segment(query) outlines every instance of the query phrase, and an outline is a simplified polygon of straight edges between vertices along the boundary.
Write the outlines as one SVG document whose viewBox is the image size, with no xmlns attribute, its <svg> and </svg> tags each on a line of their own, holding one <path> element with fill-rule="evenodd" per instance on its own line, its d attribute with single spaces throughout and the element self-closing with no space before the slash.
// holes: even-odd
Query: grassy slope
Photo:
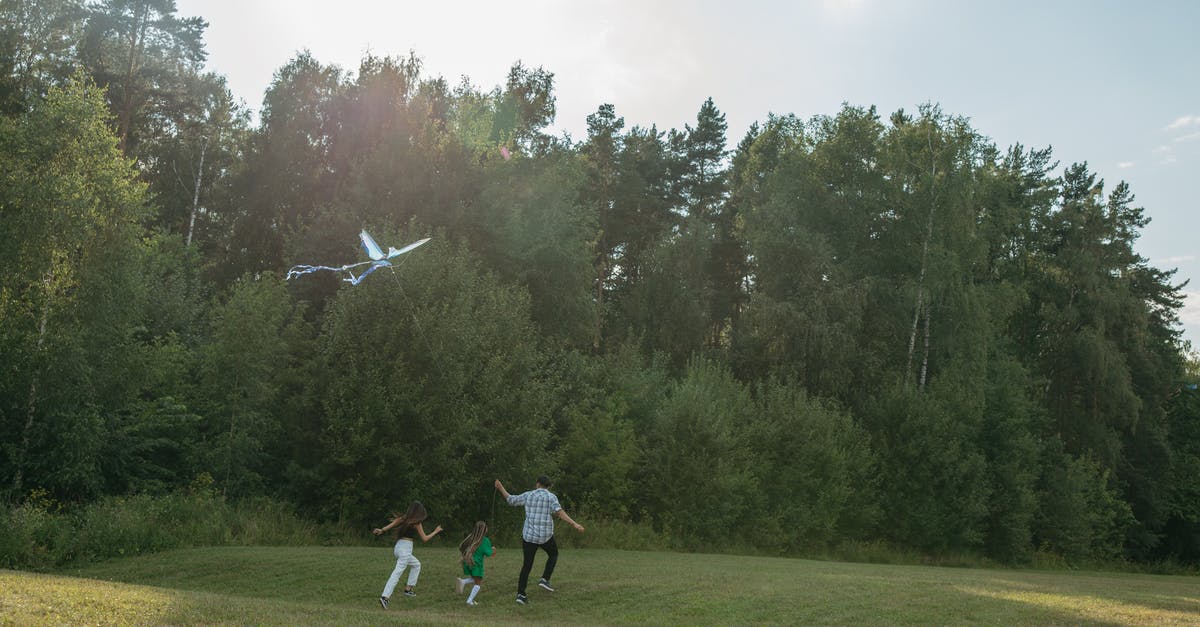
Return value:
<svg viewBox="0 0 1200 627">
<path fill-rule="evenodd" d="M 216 623 L 333 624 L 550 622 L 609 623 L 950 624 L 1200 624 L 1200 581 L 1195 578 L 1101 573 L 1064 573 L 856 564 L 772 558 L 595 550 L 563 550 L 555 578 L 555 595 L 531 587 L 532 604 L 523 608 L 512 603 L 520 552 L 506 547 L 486 563 L 489 576 L 478 607 L 468 608 L 452 589 L 452 575 L 458 572 L 455 553 L 449 548 L 420 546 L 416 553 L 424 564 L 417 598 L 394 597 L 391 611 L 381 611 L 375 600 L 393 564 L 388 548 L 262 547 L 193 549 L 113 561 L 51 575 L 0 571 L 0 622 L 12 624 L 47 623 Z M 540 572 L 541 555 L 533 578 Z"/>
</svg>

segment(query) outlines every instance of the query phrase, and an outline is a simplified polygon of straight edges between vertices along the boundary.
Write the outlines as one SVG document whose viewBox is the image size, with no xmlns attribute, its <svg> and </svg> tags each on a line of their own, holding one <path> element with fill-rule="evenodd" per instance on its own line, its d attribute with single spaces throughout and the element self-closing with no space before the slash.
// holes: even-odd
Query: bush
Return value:
<svg viewBox="0 0 1200 627">
<path fill-rule="evenodd" d="M 194 546 L 313 544 L 348 544 L 363 534 L 353 534 L 342 528 L 317 526 L 299 519 L 288 505 L 266 498 L 229 502 L 222 496 L 205 490 L 159 496 L 108 497 L 70 513 L 36 494 L 20 506 L 0 509 L 0 523 L 7 533 L 0 534 L 0 566 L 6 568 L 40 570 L 81 562 L 88 562 Z"/>
<path fill-rule="evenodd" d="M 664 533 L 656 532 L 649 522 L 633 522 L 614 520 L 594 520 L 580 522 L 586 526 L 586 533 L 580 534 L 568 529 L 566 532 L 555 534 L 560 546 L 567 547 L 645 551 L 659 551 L 672 549 L 671 537 Z"/>
<path fill-rule="evenodd" d="M 12 569 L 19 568 L 42 569 L 56 565 L 57 560 L 51 547 L 60 546 L 68 540 L 72 533 L 71 525 L 68 517 L 56 511 L 58 507 L 52 502 L 44 500 L 44 496 L 35 493 L 28 501 L 17 507 L 0 509 L 0 527 L 5 531 L 0 536 L 0 566 Z"/>
</svg>

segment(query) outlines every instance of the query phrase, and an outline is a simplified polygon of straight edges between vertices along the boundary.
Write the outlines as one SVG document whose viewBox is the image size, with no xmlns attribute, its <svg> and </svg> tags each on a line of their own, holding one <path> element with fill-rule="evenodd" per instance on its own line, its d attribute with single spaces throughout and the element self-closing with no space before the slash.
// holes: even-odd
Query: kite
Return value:
<svg viewBox="0 0 1200 627">
<path fill-rule="evenodd" d="M 380 267 L 392 267 L 391 259 L 408 252 L 426 243 L 431 238 L 425 238 L 398 249 L 389 246 L 386 255 L 366 231 L 362 230 L 359 236 L 363 247 L 371 260 L 337 267 L 304 265 L 296 265 L 289 270 L 285 280 L 320 270 L 326 270 L 336 272 L 344 272 L 350 277 L 342 280 L 357 285 L 370 274 Z M 370 266 L 355 277 L 355 269 L 364 266 Z"/>
<path fill-rule="evenodd" d="M 500 152 L 504 160 L 506 161 L 510 160 L 511 156 L 511 152 L 504 146 L 500 146 Z"/>
</svg>

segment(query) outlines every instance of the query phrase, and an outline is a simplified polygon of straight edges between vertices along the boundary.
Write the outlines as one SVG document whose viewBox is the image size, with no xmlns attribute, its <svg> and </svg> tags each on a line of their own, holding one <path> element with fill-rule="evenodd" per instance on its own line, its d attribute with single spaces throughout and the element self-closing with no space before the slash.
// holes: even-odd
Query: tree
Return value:
<svg viewBox="0 0 1200 627">
<path fill-rule="evenodd" d="M 620 133 L 624 125 L 624 119 L 616 116 L 614 107 L 610 104 L 605 104 L 587 118 L 588 128 L 588 139 L 580 149 L 585 167 L 586 178 L 580 193 L 581 203 L 593 212 L 596 227 L 595 247 L 594 305 L 595 309 L 592 339 L 592 349 L 597 352 L 601 351 L 606 298 L 614 270 L 614 248 L 617 243 L 612 236 L 614 225 L 613 207 L 615 200 L 618 172 L 617 160 L 620 149 Z"/>
<path fill-rule="evenodd" d="M 1169 480 L 1165 482 L 1169 487 L 1169 507 L 1167 521 L 1163 526 L 1164 538 L 1158 554 L 1175 557 L 1190 564 L 1200 560 L 1200 391 L 1196 388 L 1200 380 L 1200 360 L 1193 355 L 1190 365 L 1190 372 L 1171 401 L 1168 415 L 1169 441 L 1172 454 L 1170 461 Z"/>
<path fill-rule="evenodd" d="M 583 177 L 582 169 L 574 155 L 564 151 L 536 159 L 520 159 L 486 170 L 484 189 L 475 204 L 473 235 L 479 236 L 473 246 L 502 279 L 523 286 L 529 293 L 532 319 L 537 324 L 541 336 L 553 343 L 580 348 L 593 344 L 596 320 L 594 295 L 595 257 L 592 245 L 595 229 L 593 217 L 581 203 L 576 192 Z"/>
<path fill-rule="evenodd" d="M 645 459 L 641 446 L 642 437 L 651 426 L 669 387 L 669 377 L 659 364 L 645 360 L 634 345 L 622 345 L 600 357 L 566 351 L 554 359 L 560 393 L 555 396 L 559 404 L 554 411 L 555 435 L 548 444 L 551 449 L 560 452 L 561 466 L 566 472 L 563 480 L 555 484 L 564 498 L 574 498 L 583 516 L 652 522 L 644 498 L 639 471 Z"/>
<path fill-rule="evenodd" d="M 750 301 L 740 321 L 732 351 L 740 372 L 748 378 L 776 376 L 802 384 L 814 396 L 840 398 L 851 407 L 865 398 L 852 390 L 877 389 L 881 377 L 876 355 L 863 349 L 876 341 L 870 334 L 871 256 L 878 253 L 860 242 L 869 240 L 869 226 L 882 205 L 882 178 L 878 169 L 864 166 L 877 160 L 882 131 L 875 113 L 847 107 L 836 119 L 818 118 L 806 125 L 790 118 L 771 119 L 758 135 L 743 142 L 734 160 L 735 187 L 731 201 L 739 204 L 751 269 Z"/>
<path fill-rule="evenodd" d="M 198 375 L 201 383 L 197 405 L 205 418 L 201 433 L 207 442 L 204 470 L 210 473 L 226 493 L 240 495 L 261 494 L 264 489 L 264 477 L 271 467 L 281 465 L 281 461 L 271 459 L 273 444 L 285 436 L 284 417 L 279 411 L 284 399 L 282 393 L 289 357 L 289 327 L 304 327 L 302 307 L 298 306 L 275 275 L 267 273 L 258 278 L 246 277 L 233 285 L 228 296 L 209 309 L 211 334 L 200 350 L 202 355 Z"/>
<path fill-rule="evenodd" d="M 749 392 L 722 366 L 696 358 L 688 367 L 686 376 L 673 384 L 643 436 L 641 471 L 644 497 L 659 526 L 672 534 L 702 542 L 731 537 L 740 528 L 754 527 L 764 519 L 760 469 L 755 463 L 750 430 L 754 408 Z"/>
<path fill-rule="evenodd" d="M 554 120 L 556 112 L 556 100 L 553 93 L 554 75 L 540 67 L 533 69 L 527 68 L 518 61 L 510 69 L 504 90 L 496 99 L 496 107 L 490 139 L 495 143 L 524 145 L 528 148 L 534 148 L 542 130 Z"/>
<path fill-rule="evenodd" d="M 483 271 L 474 255 L 438 237 L 405 262 L 393 280 L 384 276 L 340 292 L 332 305 L 318 346 L 326 361 L 328 393 L 322 395 L 323 415 L 318 453 L 298 462 L 321 480 L 308 490 L 325 517 L 359 521 L 415 498 L 438 503 L 448 518 L 480 518 L 494 491 L 482 477 L 529 476 L 554 470 L 546 447 L 551 400 L 544 358 L 529 317 L 529 297 L 522 289 L 500 284 L 494 275 Z M 463 469 L 471 469 L 473 479 L 466 479 Z"/>
<path fill-rule="evenodd" d="M 737 233 L 737 206 L 725 202 L 728 192 L 726 162 L 726 124 L 724 114 L 719 112 L 710 96 L 698 111 L 695 128 L 685 125 L 686 135 L 680 181 L 688 217 L 684 224 L 685 237 L 701 238 L 705 248 L 703 265 L 693 269 L 702 273 L 704 287 L 702 298 L 708 323 L 707 346 L 727 346 L 726 331 L 736 316 L 743 301 L 743 280 L 745 276 L 745 254 Z"/>
<path fill-rule="evenodd" d="M 78 74 L 67 86 L 50 88 L 46 99 L 17 119 L 4 118 L 0 130 L 4 159 L 0 223 L 0 254 L 7 271 L 0 280 L 0 337 L 11 372 L 3 378 L 4 415 L 17 418 L 4 421 L 4 474 L 13 478 L 5 488 L 8 495 L 19 497 L 30 487 L 41 487 L 62 500 L 85 499 L 99 493 L 104 479 L 98 467 L 108 419 L 130 406 L 140 391 L 137 380 L 127 375 L 140 367 L 135 331 L 145 293 L 139 280 L 140 222 L 144 215 L 144 191 L 130 162 L 123 158 L 109 129 L 101 91 Z"/>
<path fill-rule="evenodd" d="M 875 533 L 880 514 L 878 488 L 880 482 L 877 456 L 871 448 L 869 435 L 846 411 L 808 396 L 798 384 L 780 382 L 762 383 L 757 393 L 758 417 L 751 427 L 754 456 L 758 465 L 769 470 L 761 484 L 770 520 L 761 530 L 764 535 L 763 544 L 776 544 L 785 550 L 830 546 L 842 541 L 864 539 Z"/>
<path fill-rule="evenodd" d="M 226 241 L 222 242 L 221 281 L 230 283 L 244 273 L 283 269 L 286 243 L 311 222 L 318 208 L 329 206 L 334 196 L 335 180 L 330 161 L 337 125 L 335 109 L 344 91 L 342 73 L 338 68 L 322 66 L 307 52 L 303 52 L 278 71 L 264 98 L 261 127 L 251 142 L 245 166 L 234 183 L 232 203 L 237 212 L 230 215 L 231 224 Z"/>
<path fill-rule="evenodd" d="M 100 86 L 106 88 L 110 107 L 116 119 L 116 132 L 121 150 L 127 155 L 138 156 L 138 144 L 154 128 L 162 124 L 185 98 L 186 91 L 184 79 L 190 74 L 198 73 L 206 58 L 202 36 L 207 23 L 200 17 L 178 18 L 175 0 L 102 0 L 89 8 L 85 33 L 79 56 Z"/>
<path fill-rule="evenodd" d="M 15 114 L 27 111 L 46 96 L 50 87 L 62 85 L 74 71 L 74 57 L 80 37 L 84 8 L 81 0 L 3 0 L 0 4 L 0 113 Z"/>
<path fill-rule="evenodd" d="M 211 252 L 221 242 L 227 240 L 231 217 L 230 196 L 236 172 L 241 165 L 249 134 L 248 112 L 235 103 L 222 77 L 211 74 L 200 74 L 184 77 L 186 93 L 178 108 L 165 113 L 170 122 L 143 139 L 140 150 L 144 169 L 155 204 L 160 208 L 154 224 L 160 228 L 181 235 L 187 245 L 195 243 Z"/>
</svg>

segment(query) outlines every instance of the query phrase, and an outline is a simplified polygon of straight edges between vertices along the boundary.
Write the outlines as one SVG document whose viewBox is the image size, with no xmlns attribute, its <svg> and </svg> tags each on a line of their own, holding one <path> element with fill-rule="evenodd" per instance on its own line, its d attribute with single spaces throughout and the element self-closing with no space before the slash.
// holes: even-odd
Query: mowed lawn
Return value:
<svg viewBox="0 0 1200 627">
<path fill-rule="evenodd" d="M 456 552 L 444 546 L 417 546 L 423 568 L 415 599 L 396 594 L 388 611 L 381 610 L 376 600 L 393 564 L 390 548 L 300 547 L 234 547 L 191 549 L 112 561 L 49 575 L 0 570 L 0 622 L 7 624 L 436 624 L 440 623 L 719 624 L 1091 624 L 1200 625 L 1200 578 L 1106 573 L 1076 573 L 859 564 L 775 558 L 584 549 L 563 549 L 555 579 L 556 594 L 530 587 L 531 605 L 517 606 L 513 599 L 521 552 L 504 546 L 487 563 L 488 580 L 475 608 L 453 592 L 453 576 L 459 572 Z M 535 583 L 544 557 L 540 554 L 532 579 Z"/>
</svg>

